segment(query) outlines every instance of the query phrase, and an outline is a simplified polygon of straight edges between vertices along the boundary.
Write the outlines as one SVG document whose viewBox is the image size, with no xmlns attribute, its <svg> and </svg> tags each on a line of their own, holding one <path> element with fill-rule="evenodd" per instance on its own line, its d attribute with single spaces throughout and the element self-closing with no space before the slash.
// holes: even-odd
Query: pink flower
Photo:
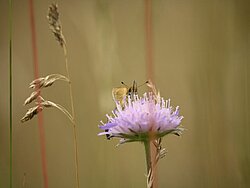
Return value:
<svg viewBox="0 0 250 188">
<path fill-rule="evenodd" d="M 137 95 L 128 96 L 127 101 L 124 106 L 117 102 L 116 105 L 116 109 L 112 112 L 113 116 L 107 115 L 108 121 L 106 124 L 101 121 L 100 129 L 105 130 L 97 135 L 106 135 L 110 138 L 115 137 L 121 138 L 120 140 L 120 144 L 128 142 L 139 141 L 144 141 L 149 139 L 149 134 L 153 133 L 156 138 L 159 138 L 171 133 L 178 135 L 183 131 L 183 128 L 179 128 L 181 121 L 184 117 L 179 115 L 179 109 L 178 105 L 174 110 L 170 105 L 170 100 L 165 100 L 158 95 L 157 97 L 151 93 L 145 93 L 142 98 Z"/>
</svg>

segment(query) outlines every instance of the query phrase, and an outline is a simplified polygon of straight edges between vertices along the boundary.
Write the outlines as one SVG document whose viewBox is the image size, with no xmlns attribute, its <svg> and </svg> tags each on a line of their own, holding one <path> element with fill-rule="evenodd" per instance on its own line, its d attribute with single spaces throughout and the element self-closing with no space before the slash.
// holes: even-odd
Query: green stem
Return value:
<svg viewBox="0 0 250 188">
<path fill-rule="evenodd" d="M 9 77 L 10 81 L 9 85 L 10 89 L 10 96 L 9 101 L 10 109 L 9 113 L 10 123 L 10 130 L 9 134 L 10 138 L 10 174 L 10 178 L 9 182 L 10 188 L 12 188 L 12 144 L 13 146 L 12 141 L 12 0 L 9 0 Z"/>
<path fill-rule="evenodd" d="M 150 141 L 146 140 L 148 141 L 144 141 L 145 152 L 146 158 L 147 173 L 148 174 L 151 168 L 151 154 L 150 145 Z"/>
</svg>

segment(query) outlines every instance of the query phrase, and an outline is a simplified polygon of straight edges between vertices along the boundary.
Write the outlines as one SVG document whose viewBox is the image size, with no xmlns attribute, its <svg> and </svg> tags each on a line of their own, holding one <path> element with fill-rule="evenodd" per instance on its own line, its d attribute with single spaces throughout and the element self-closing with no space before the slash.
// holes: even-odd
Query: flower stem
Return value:
<svg viewBox="0 0 250 188">
<path fill-rule="evenodd" d="M 148 174 L 151 168 L 151 156 L 150 145 L 150 141 L 148 140 L 146 141 L 144 141 L 145 152 L 146 158 L 147 173 Z"/>
<path fill-rule="evenodd" d="M 75 115 L 73 99 L 72 85 L 71 83 L 69 71 L 68 67 L 67 50 L 65 45 L 64 43 L 63 48 L 65 60 L 66 69 L 68 80 L 69 78 L 69 90 L 70 94 L 71 108 L 73 124 L 72 123 L 73 133 L 74 140 L 75 158 L 75 165 L 76 181 L 76 187 L 79 188 L 79 169 L 78 171 L 79 167 L 78 153 L 78 149 L 77 134 L 75 119 Z"/>
<path fill-rule="evenodd" d="M 146 158 L 147 172 L 147 188 L 157 188 L 156 175 L 155 177 L 156 170 L 155 172 L 156 165 L 156 161 L 154 160 L 155 156 L 154 152 L 151 150 L 155 150 L 151 147 L 152 145 L 152 139 L 147 139 L 149 140 L 144 141 L 145 151 Z"/>
</svg>

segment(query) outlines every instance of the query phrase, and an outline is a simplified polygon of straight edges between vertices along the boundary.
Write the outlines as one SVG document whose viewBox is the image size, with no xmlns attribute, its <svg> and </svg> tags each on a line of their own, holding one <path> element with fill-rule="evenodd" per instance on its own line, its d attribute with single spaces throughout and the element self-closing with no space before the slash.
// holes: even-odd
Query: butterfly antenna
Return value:
<svg viewBox="0 0 250 188">
<path fill-rule="evenodd" d="M 142 84 L 138 86 L 138 88 L 144 85 L 149 83 L 149 81 L 147 81 Z"/>
<path fill-rule="evenodd" d="M 128 87 L 130 86 L 126 85 L 122 80 L 121 84 L 127 87 Z"/>
</svg>

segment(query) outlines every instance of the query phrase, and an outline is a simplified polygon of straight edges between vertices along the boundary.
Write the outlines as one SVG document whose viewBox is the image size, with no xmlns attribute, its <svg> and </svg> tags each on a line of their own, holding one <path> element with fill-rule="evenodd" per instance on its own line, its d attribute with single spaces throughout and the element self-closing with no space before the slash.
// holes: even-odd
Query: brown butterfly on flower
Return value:
<svg viewBox="0 0 250 188">
<path fill-rule="evenodd" d="M 137 86 L 137 84 L 135 80 L 134 80 L 131 87 L 127 85 L 123 82 L 121 82 L 122 86 L 118 87 L 112 89 L 112 95 L 113 99 L 115 102 L 119 102 L 123 107 L 125 103 L 128 96 L 131 96 L 137 94 L 138 87 L 142 86 L 143 85 L 148 83 L 148 81 L 147 81 L 141 85 L 139 86 Z"/>
<path fill-rule="evenodd" d="M 137 94 L 138 87 L 140 87 L 144 85 L 149 83 L 149 81 L 147 81 L 144 83 L 138 86 L 137 85 L 136 81 L 134 80 L 131 87 L 127 85 L 123 82 L 121 82 L 122 86 L 113 88 L 112 91 L 112 95 L 114 102 L 119 102 L 123 109 L 125 106 L 126 101 L 127 103 L 127 97 L 132 96 Z M 109 139 L 112 137 L 108 134 L 106 135 L 107 139 Z M 104 130 L 107 131 L 109 130 Z"/>
</svg>

